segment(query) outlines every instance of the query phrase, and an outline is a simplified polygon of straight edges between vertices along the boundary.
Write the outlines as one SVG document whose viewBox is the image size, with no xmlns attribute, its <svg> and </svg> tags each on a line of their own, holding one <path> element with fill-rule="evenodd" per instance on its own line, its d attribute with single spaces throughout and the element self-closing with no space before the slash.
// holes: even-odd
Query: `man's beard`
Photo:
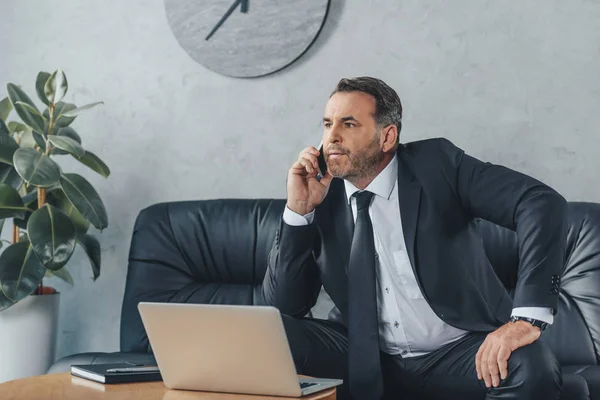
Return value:
<svg viewBox="0 0 600 400">
<path fill-rule="evenodd" d="M 366 148 L 359 153 L 349 153 L 346 149 L 345 153 L 349 160 L 350 164 L 350 168 L 346 171 L 340 171 L 335 167 L 330 170 L 331 175 L 337 178 L 341 178 L 353 182 L 359 179 L 370 177 L 374 177 L 381 162 L 384 156 L 384 152 L 379 148 L 379 143 L 381 132 L 377 132 L 373 140 L 368 144 Z"/>
</svg>

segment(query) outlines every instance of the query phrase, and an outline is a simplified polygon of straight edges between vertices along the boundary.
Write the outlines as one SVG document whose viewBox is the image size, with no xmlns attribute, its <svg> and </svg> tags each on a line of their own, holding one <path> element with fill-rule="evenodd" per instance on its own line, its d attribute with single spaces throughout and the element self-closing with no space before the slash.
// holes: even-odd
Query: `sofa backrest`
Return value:
<svg viewBox="0 0 600 400">
<path fill-rule="evenodd" d="M 253 200 L 221 199 L 217 200 L 187 201 L 156 204 L 141 211 L 135 223 L 130 249 L 125 292 L 122 308 L 120 340 L 121 351 L 146 352 L 150 350 L 147 337 L 136 306 L 140 301 L 216 304 L 256 305 L 264 304 L 261 294 L 262 281 L 266 271 L 266 262 L 285 204 L 285 200 Z"/>
<path fill-rule="evenodd" d="M 126 286 L 121 318 L 121 351 L 146 352 L 151 351 L 137 308 L 139 301 L 253 305 L 264 304 L 261 294 L 261 285 L 266 269 L 267 258 L 285 206 L 285 200 L 220 199 L 156 204 L 143 210 L 136 220 L 131 243 Z M 569 221 L 565 270 L 561 282 L 559 311 L 554 324 L 542 334 L 563 364 L 597 364 L 600 337 L 600 203 L 569 203 Z M 483 220 L 478 220 L 478 226 L 486 252 L 496 272 L 509 292 L 515 288 L 518 264 L 516 233 Z"/>
</svg>

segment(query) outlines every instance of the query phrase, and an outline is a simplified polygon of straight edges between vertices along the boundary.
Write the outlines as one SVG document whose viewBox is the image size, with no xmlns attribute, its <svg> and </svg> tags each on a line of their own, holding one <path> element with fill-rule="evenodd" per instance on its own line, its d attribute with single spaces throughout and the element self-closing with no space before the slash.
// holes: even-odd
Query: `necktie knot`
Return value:
<svg viewBox="0 0 600 400">
<path fill-rule="evenodd" d="M 354 195 L 356 199 L 357 209 L 358 210 L 365 209 L 363 208 L 368 208 L 374 195 L 374 193 L 367 191 L 363 191 L 359 192 L 356 192 Z"/>
</svg>

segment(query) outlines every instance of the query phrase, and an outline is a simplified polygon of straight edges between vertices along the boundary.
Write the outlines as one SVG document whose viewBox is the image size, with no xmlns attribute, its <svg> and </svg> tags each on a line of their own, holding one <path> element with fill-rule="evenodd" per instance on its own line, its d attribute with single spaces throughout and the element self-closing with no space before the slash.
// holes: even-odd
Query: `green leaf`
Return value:
<svg viewBox="0 0 600 400">
<path fill-rule="evenodd" d="M 30 98 L 28 97 L 26 93 L 17 86 L 11 83 L 8 83 L 7 88 L 8 96 L 18 115 L 24 123 L 33 129 L 39 130 L 40 132 L 44 132 L 45 123 L 43 117 L 28 111 L 22 106 L 17 106 L 16 103 L 21 102 L 25 103 L 37 110 L 37 108 Z"/>
<path fill-rule="evenodd" d="M 39 133 L 35 131 L 32 131 L 32 134 L 34 139 L 36 143 L 40 148 L 42 152 L 45 152 L 46 150 L 46 142 L 43 136 Z"/>
<path fill-rule="evenodd" d="M 44 90 L 46 83 L 52 74 L 43 71 L 38 73 L 36 80 L 36 92 L 38 96 L 38 97 L 44 104 L 49 105 L 50 103 L 47 98 Z"/>
<path fill-rule="evenodd" d="M 59 102 L 65 95 L 68 89 L 67 79 L 64 73 L 61 69 L 58 69 L 49 77 L 44 87 L 44 92 L 47 98 L 50 103 L 55 104 Z"/>
<path fill-rule="evenodd" d="M 76 228 L 78 235 L 82 235 L 86 234 L 89 228 L 90 223 L 81 214 L 68 199 L 62 190 L 58 189 L 48 193 L 47 198 L 48 202 L 64 211 L 70 218 L 74 224 Z"/>
<path fill-rule="evenodd" d="M 110 174 L 110 170 L 108 166 L 99 158 L 92 152 L 86 151 L 84 156 L 80 158 L 76 159 L 105 178 L 107 178 Z"/>
<path fill-rule="evenodd" d="M 0 184 L 0 218 L 24 218 L 26 208 L 20 195 L 17 190 L 13 187 L 9 185 L 5 184 Z"/>
<path fill-rule="evenodd" d="M 20 188 L 22 184 L 22 180 L 12 165 L 5 164 L 0 162 L 0 184 L 8 184 L 16 189 Z"/>
<path fill-rule="evenodd" d="M 7 219 L 4 219 L 0 220 L 0 236 L 2 232 L 3 231 L 6 220 Z M 2 248 L 4 243 L 4 240 L 0 239 L 0 248 Z"/>
<path fill-rule="evenodd" d="M 81 113 L 82 112 L 92 108 L 100 104 L 104 104 L 105 103 L 101 101 L 99 102 L 91 103 L 66 112 L 60 115 L 59 118 L 64 117 L 75 117 Z"/>
<path fill-rule="evenodd" d="M 37 116 L 39 116 L 43 118 L 43 116 L 37 108 L 26 103 L 21 101 L 17 101 L 15 104 L 16 107 L 23 107 L 26 111 L 31 113 Z"/>
<path fill-rule="evenodd" d="M 14 218 L 13 223 L 17 226 L 22 229 L 27 229 L 27 224 L 31 216 L 38 208 L 38 191 L 36 187 L 35 189 L 26 195 L 22 197 L 24 205 L 30 209 L 25 212 L 25 216 L 22 218 Z"/>
<path fill-rule="evenodd" d="M 101 249 L 99 241 L 93 236 L 89 235 L 83 235 L 78 238 L 78 243 L 85 251 L 89 259 L 92 268 L 94 281 L 98 278 L 100 274 L 101 260 Z"/>
<path fill-rule="evenodd" d="M 12 110 L 12 105 L 9 98 L 7 97 L 0 101 L 0 120 L 5 121 L 7 121 L 8 116 Z"/>
<path fill-rule="evenodd" d="M 85 155 L 85 151 L 81 145 L 77 141 L 65 136 L 51 135 L 47 138 L 53 145 L 71 154 L 77 158 L 83 157 Z"/>
<path fill-rule="evenodd" d="M 19 146 L 13 138 L 7 134 L 3 133 L 0 133 L 0 162 L 11 165 L 13 164 L 13 158 L 15 151 L 19 149 Z M 2 127 L 4 123 L 0 121 L 0 131 L 4 131 Z"/>
<path fill-rule="evenodd" d="M 0 119 L 0 135 L 10 135 L 10 132 L 4 121 Z"/>
<path fill-rule="evenodd" d="M 79 175 L 75 174 L 63 174 L 60 179 L 60 183 L 63 190 L 68 199 L 83 216 L 98 229 L 101 230 L 108 226 L 108 219 L 105 207 L 99 195 L 89 182 Z"/>
<path fill-rule="evenodd" d="M 38 190 L 39 189 L 35 188 L 30 192 L 28 193 L 24 196 L 22 198 L 24 205 L 30 208 L 31 208 L 34 203 L 37 202 L 38 196 Z"/>
<path fill-rule="evenodd" d="M 45 276 L 48 277 L 55 277 L 59 278 L 67 283 L 72 286 L 74 285 L 74 282 L 72 277 L 66 266 L 65 266 L 55 271 L 54 271 L 47 269 L 46 272 Z"/>
<path fill-rule="evenodd" d="M 0 310 L 6 309 L 22 299 L 33 293 L 41 282 L 45 273 L 45 268 L 35 255 L 29 242 L 20 242 L 10 245 L 0 256 L 0 295 Z"/>
<path fill-rule="evenodd" d="M 77 143 L 82 144 L 82 140 L 80 136 L 73 128 L 69 127 L 65 127 L 58 130 L 57 135 L 60 136 L 68 137 L 76 141 Z"/>
<path fill-rule="evenodd" d="M 23 102 L 19 101 L 15 103 L 15 108 L 17 112 L 20 116 L 23 114 L 28 114 L 30 118 L 27 124 L 34 130 L 40 132 L 44 132 L 46 124 L 46 122 L 40 112 L 36 108 L 31 106 Z"/>
<path fill-rule="evenodd" d="M 81 138 L 77 133 L 77 132 L 70 127 L 63 127 L 65 128 L 60 128 L 56 134 L 57 136 L 61 136 L 68 137 L 74 140 L 79 144 L 81 144 L 82 143 Z M 60 149 L 56 148 L 55 148 L 51 150 L 51 155 L 62 155 L 69 154 L 69 153 Z"/>
<path fill-rule="evenodd" d="M 38 258 L 47 269 L 54 270 L 60 269 L 68 262 L 74 250 L 77 237 L 77 233 L 74 225 L 68 216 L 61 210 L 49 204 L 45 204 L 31 215 L 27 224 L 27 232 L 31 243 Z"/>
<path fill-rule="evenodd" d="M 38 144 L 35 138 L 31 129 L 30 129 L 20 134 L 20 140 L 19 144 L 21 148 L 29 148 L 34 149 Z M 13 156 L 13 160 L 14 162 L 14 158 Z"/>
<path fill-rule="evenodd" d="M 56 103 L 54 110 L 54 116 L 60 116 L 62 113 L 73 110 L 77 107 L 75 105 L 70 103 L 66 103 L 61 101 L 61 102 Z M 75 119 L 75 117 L 64 117 L 59 119 L 55 120 L 55 127 L 61 127 L 59 128 L 65 127 L 71 124 Z M 50 118 L 49 113 L 49 109 L 47 107 L 44 111 L 43 115 L 48 121 Z"/>
<path fill-rule="evenodd" d="M 12 121 L 8 123 L 8 127 L 9 131 L 11 134 L 28 131 L 32 129 L 28 127 L 28 126 L 19 122 L 13 121 Z"/>
<path fill-rule="evenodd" d="M 60 181 L 60 167 L 51 158 L 33 149 L 25 148 L 20 148 L 15 152 L 13 160 L 16 170 L 23 179 L 30 184 L 42 187 L 49 187 L 56 184 Z"/>
</svg>

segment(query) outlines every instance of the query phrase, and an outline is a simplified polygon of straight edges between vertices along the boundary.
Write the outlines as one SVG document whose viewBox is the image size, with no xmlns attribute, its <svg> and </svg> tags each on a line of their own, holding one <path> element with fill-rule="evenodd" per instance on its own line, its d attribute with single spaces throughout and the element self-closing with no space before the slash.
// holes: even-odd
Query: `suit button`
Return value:
<svg viewBox="0 0 600 400">
<path fill-rule="evenodd" d="M 397 328 L 398 328 L 400 324 L 398 323 L 400 322 L 396 321 L 394 323 L 394 327 Z"/>
</svg>

